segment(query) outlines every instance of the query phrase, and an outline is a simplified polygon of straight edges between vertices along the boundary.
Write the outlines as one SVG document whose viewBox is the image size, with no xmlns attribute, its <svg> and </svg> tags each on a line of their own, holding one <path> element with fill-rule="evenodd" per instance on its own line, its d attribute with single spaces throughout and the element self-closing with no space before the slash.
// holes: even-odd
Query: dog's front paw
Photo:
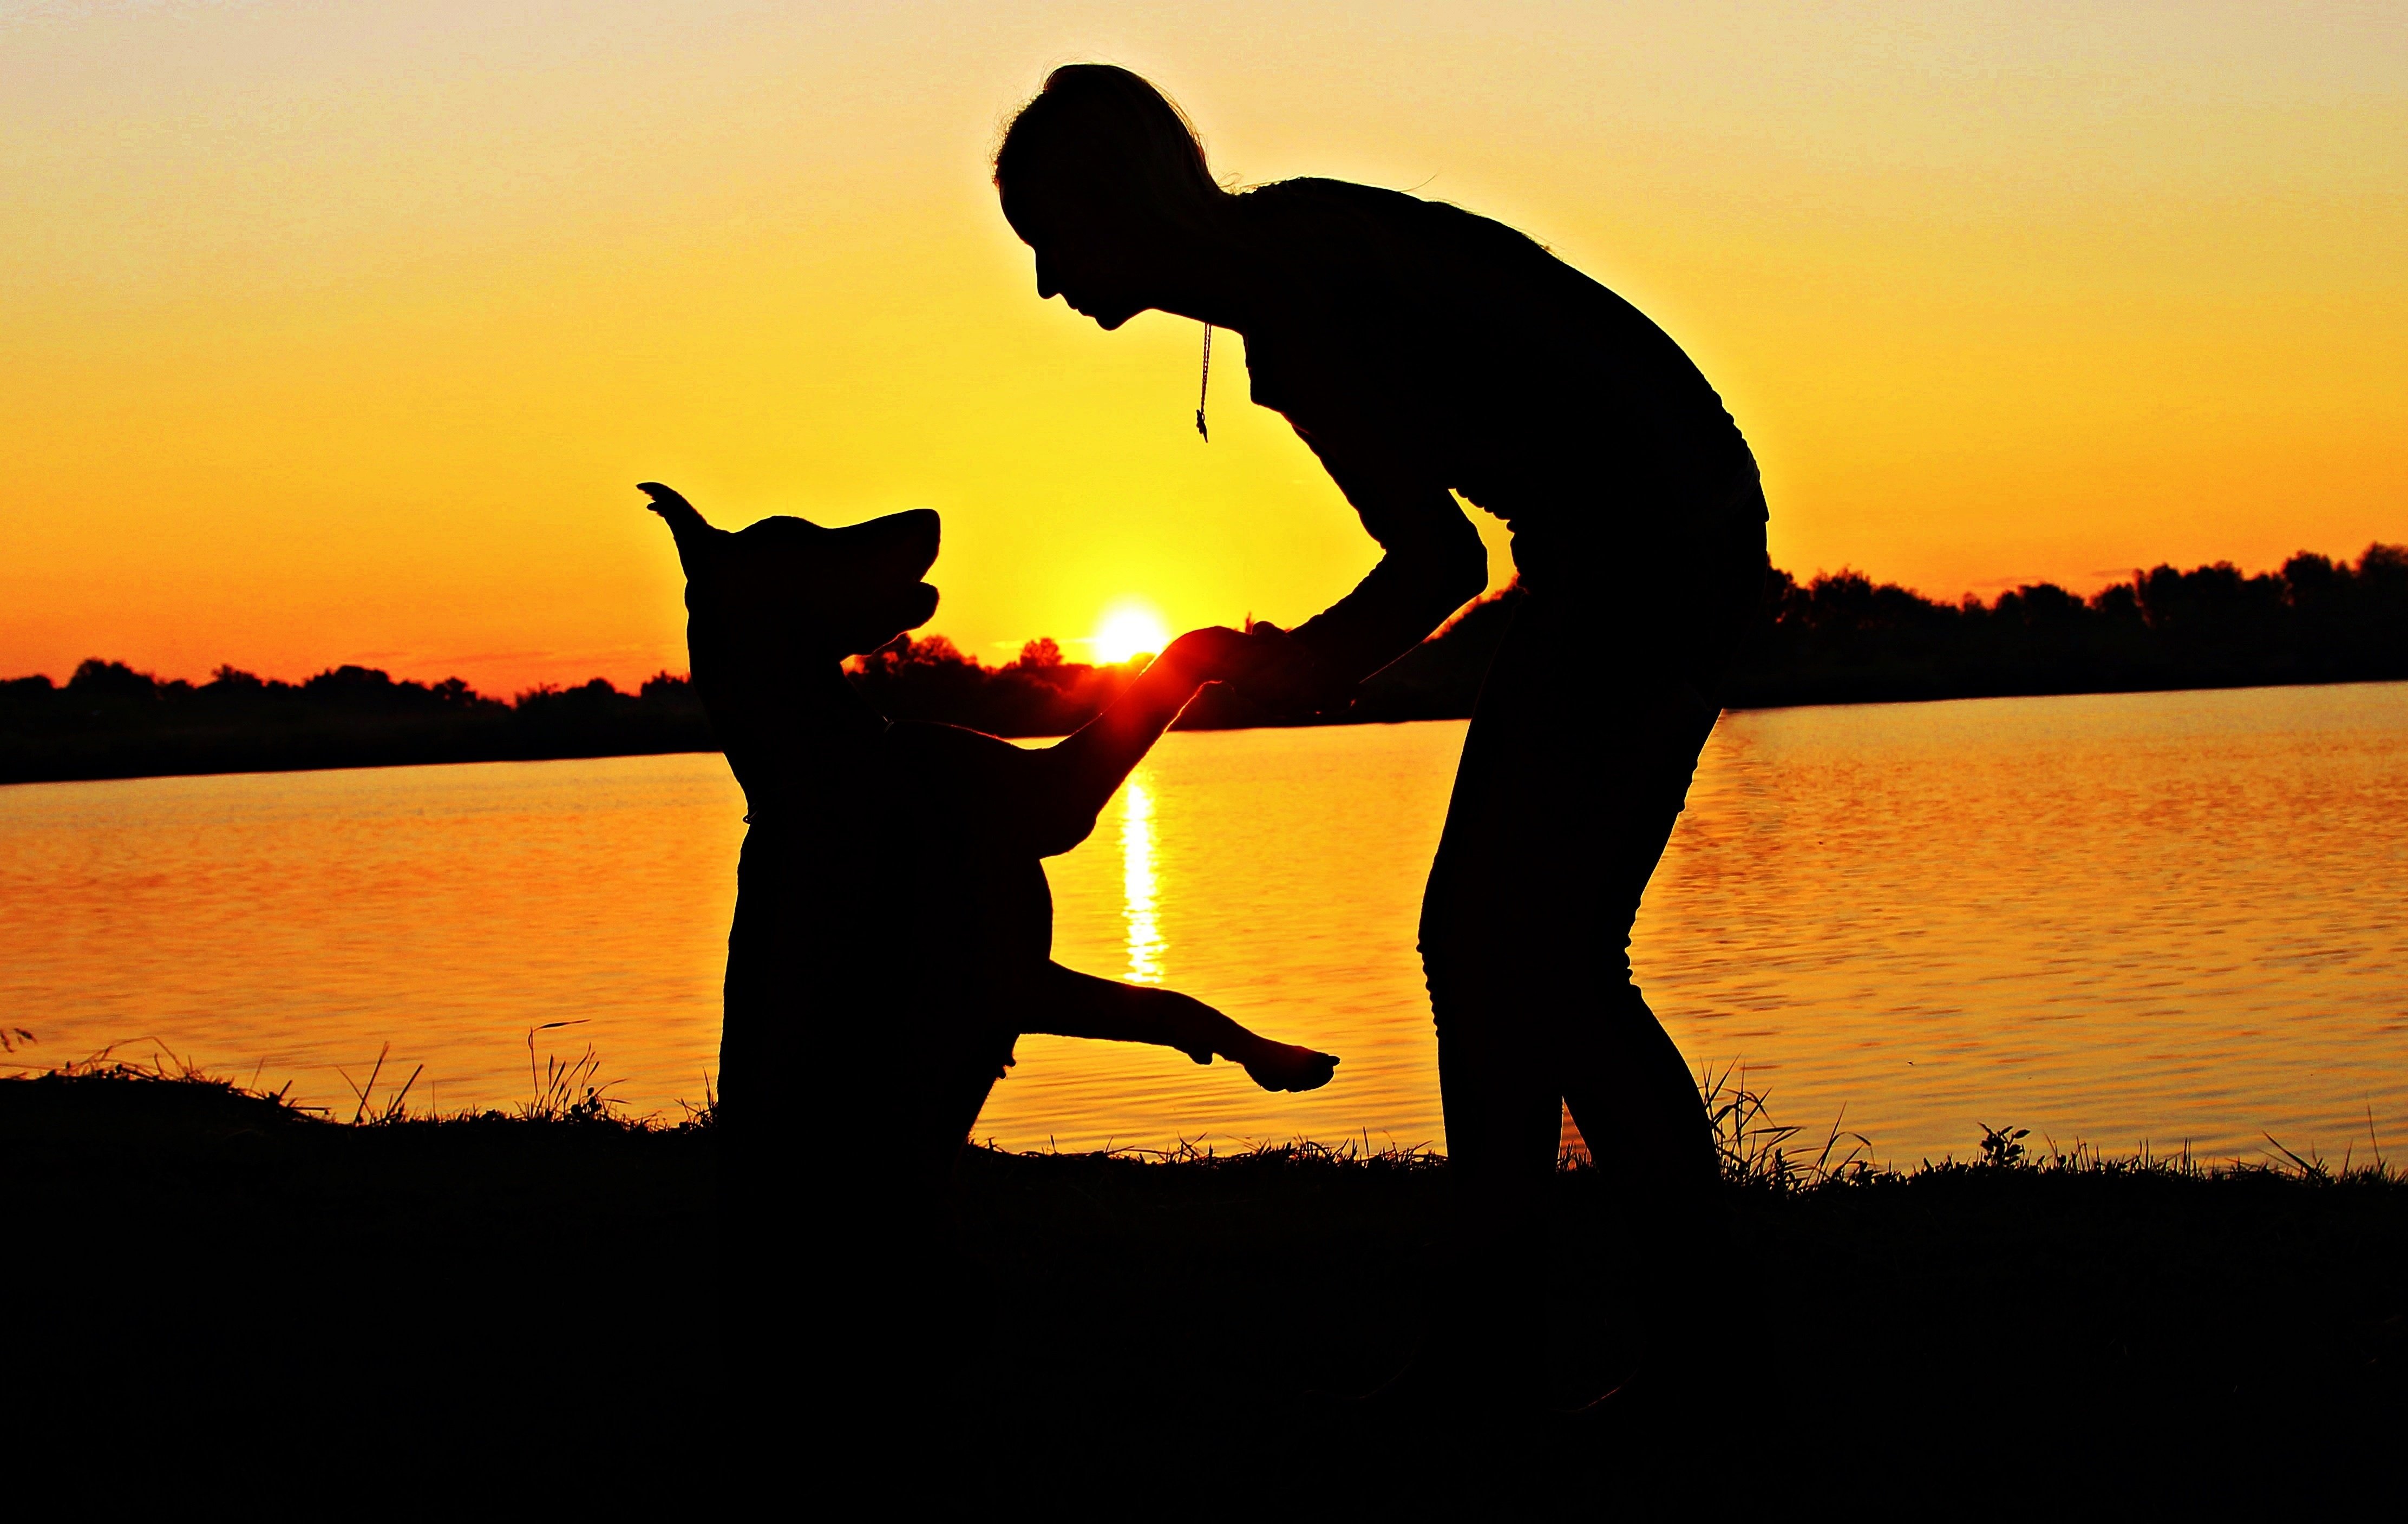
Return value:
<svg viewBox="0 0 2408 1524">
<path fill-rule="evenodd" d="M 1340 1060 L 1335 1056 L 1294 1045 L 1269 1045 L 1265 1052 L 1245 1062 L 1246 1073 L 1261 1088 L 1270 1091 L 1299 1092 L 1320 1089 L 1330 1082 Z"/>
</svg>

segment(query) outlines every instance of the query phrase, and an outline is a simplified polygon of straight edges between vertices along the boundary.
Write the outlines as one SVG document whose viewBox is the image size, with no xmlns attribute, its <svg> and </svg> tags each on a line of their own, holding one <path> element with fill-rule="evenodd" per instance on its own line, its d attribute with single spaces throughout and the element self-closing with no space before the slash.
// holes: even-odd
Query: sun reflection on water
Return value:
<svg viewBox="0 0 2408 1524">
<path fill-rule="evenodd" d="M 1153 986 L 1163 982 L 1162 956 L 1166 945 L 1159 933 L 1156 919 L 1157 898 L 1153 822 L 1154 800 L 1149 771 L 1141 769 L 1128 777 L 1124 790 L 1124 811 L 1120 839 L 1122 852 L 1124 912 L 1126 924 L 1126 980 Z"/>
</svg>

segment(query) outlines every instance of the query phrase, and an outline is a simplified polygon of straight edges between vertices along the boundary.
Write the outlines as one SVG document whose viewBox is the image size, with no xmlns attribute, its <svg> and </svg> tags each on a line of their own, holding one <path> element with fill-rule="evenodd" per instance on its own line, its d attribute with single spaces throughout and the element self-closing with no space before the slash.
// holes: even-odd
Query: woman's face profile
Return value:
<svg viewBox="0 0 2408 1524">
<path fill-rule="evenodd" d="M 1139 293 L 1143 263 L 1128 232 L 1097 216 L 1058 205 L 1031 208 L 1008 198 L 1005 207 L 1006 219 L 1033 251 L 1039 299 L 1061 296 L 1071 308 L 1094 320 L 1103 330 L 1113 331 L 1154 304 Z"/>
</svg>

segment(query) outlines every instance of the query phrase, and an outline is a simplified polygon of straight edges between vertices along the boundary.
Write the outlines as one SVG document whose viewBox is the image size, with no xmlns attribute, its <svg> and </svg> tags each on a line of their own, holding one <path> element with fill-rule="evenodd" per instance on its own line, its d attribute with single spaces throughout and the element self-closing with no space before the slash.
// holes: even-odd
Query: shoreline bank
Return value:
<svg viewBox="0 0 2408 1524">
<path fill-rule="evenodd" d="M 19 1235 L 0 1291 L 17 1312 L 16 1390 L 45 1393 L 50 1424 L 110 1425 L 215 1405 L 261 1427 L 450 1423 L 568 1446 L 649 1435 L 614 1465 L 694 1464 L 715 1445 L 714 1133 L 708 1126 L 631 1127 L 591 1113 L 353 1125 L 315 1120 L 223 1084 L 108 1075 L 0 1081 L 0 1120 Z M 2408 1404 L 2408 1178 L 2388 1168 L 2200 1170 L 2168 1161 L 2030 1160 L 2003 1136 L 1986 1161 L 1884 1172 L 1734 1175 L 1721 1261 L 1732 1289 L 1722 1327 L 1684 1336 L 1728 1401 L 1705 1412 L 1497 1438 L 1544 1445 L 1566 1487 L 1634 1486 L 1671 1452 L 1844 1497 L 1881 1496 L 1938 1457 L 2032 1486 L 2074 1465 L 2104 1484 L 2146 1488 L 2260 1467 L 2378 1481 Z M 1215 1468 L 1199 1484 L 1305 1485 L 1360 1502 L 1471 1484 L 1497 1451 L 1466 1452 L 1411 1415 L 1376 1415 L 1328 1395 L 1371 1388 L 1406 1360 L 1447 1280 L 1448 1170 L 1434 1157 L 1302 1149 L 1168 1160 L 968 1153 L 954 1192 L 953 1251 L 983 1334 L 965 1355 L 977 1395 L 931 1393 L 927 1418 L 1001 1445 L 1011 1469 L 984 1479 L 1014 1496 L 1102 1474 L 1168 1487 L 1193 1481 L 1203 1417 L 1213 1414 Z M 1612 1339 L 1628 1326 L 1628 1260 L 1606 1180 L 1582 1169 L 1558 1175 L 1550 1204 L 1553 1253 L 1566 1278 L 1543 1295 L 1569 1339 Z M 2314 1456 L 2282 1448 L 2293 1426 Z"/>
</svg>

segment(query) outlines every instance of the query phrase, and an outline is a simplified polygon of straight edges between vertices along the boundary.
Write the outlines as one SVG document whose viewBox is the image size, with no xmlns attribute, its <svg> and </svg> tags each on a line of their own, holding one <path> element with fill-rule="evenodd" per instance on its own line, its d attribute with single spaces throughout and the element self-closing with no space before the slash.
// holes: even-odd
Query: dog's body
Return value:
<svg viewBox="0 0 2408 1524">
<path fill-rule="evenodd" d="M 733 534 L 713 529 L 668 488 L 644 485 L 675 534 L 687 572 L 693 678 L 751 808 L 729 954 L 719 1100 L 732 1154 L 753 1175 L 737 1194 L 752 1200 L 844 1159 L 839 1196 L 859 1189 L 870 1209 L 924 1200 L 944 1180 L 1019 1034 L 1033 1032 L 1161 1043 L 1207 1062 L 1216 1051 L 1238 1060 L 1266 1088 L 1305 1090 L 1327 1082 L 1336 1059 L 1260 1038 L 1188 996 L 1079 975 L 1051 961 L 1052 902 L 1041 862 L 1083 841 L 1112 790 L 1240 635 L 1223 630 L 1183 637 L 1105 715 L 1068 742 L 1038 751 L 951 725 L 888 722 L 844 678 L 841 661 L 927 619 L 936 592 L 919 580 L 937 554 L 938 519 L 925 509 L 838 531 L 775 518 Z"/>
</svg>

